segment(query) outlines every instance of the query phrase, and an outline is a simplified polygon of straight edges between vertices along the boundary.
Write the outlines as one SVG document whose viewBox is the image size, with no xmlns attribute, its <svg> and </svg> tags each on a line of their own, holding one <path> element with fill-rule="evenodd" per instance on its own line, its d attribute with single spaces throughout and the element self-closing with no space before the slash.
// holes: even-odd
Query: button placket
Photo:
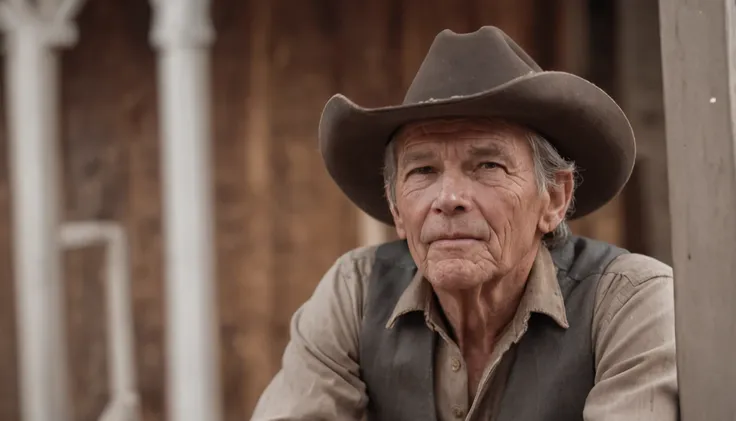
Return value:
<svg viewBox="0 0 736 421">
<path fill-rule="evenodd" d="M 462 419 L 465 415 L 465 411 L 462 407 L 455 405 L 457 406 L 453 406 L 452 411 L 454 416 L 458 419 Z"/>
<path fill-rule="evenodd" d="M 456 357 L 453 357 L 451 360 L 451 368 L 453 372 L 458 372 L 462 366 L 462 364 L 460 360 Z"/>
</svg>

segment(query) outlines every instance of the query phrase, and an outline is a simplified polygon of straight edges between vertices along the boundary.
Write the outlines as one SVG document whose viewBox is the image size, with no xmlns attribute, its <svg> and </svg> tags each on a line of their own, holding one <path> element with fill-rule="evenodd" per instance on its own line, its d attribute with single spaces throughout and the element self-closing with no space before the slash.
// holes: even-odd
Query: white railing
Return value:
<svg viewBox="0 0 736 421">
<path fill-rule="evenodd" d="M 111 399 L 100 417 L 100 421 L 136 421 L 140 420 L 139 405 L 139 396 L 136 389 L 133 332 L 132 304 L 130 290 L 131 282 L 127 240 L 123 229 L 118 223 L 89 221 L 91 222 L 75 222 L 63 224 L 60 233 L 61 246 L 65 249 L 76 249 L 93 246 L 105 246 L 105 291 L 107 314 L 107 356 L 110 394 Z"/>
<path fill-rule="evenodd" d="M 138 398 L 134 386 L 128 261 L 125 235 L 118 225 L 102 222 L 60 223 L 59 119 L 59 49 L 73 47 L 79 36 L 74 19 L 85 0 L 0 0 L 0 31 L 4 36 L 6 103 L 13 223 L 14 277 L 17 303 L 20 405 L 22 421 L 68 421 L 69 398 L 66 366 L 62 266 L 57 239 L 61 225 L 61 244 L 68 249 L 100 244 L 107 246 L 108 322 L 112 401 L 101 416 L 104 421 L 128 421 L 137 419 Z M 212 246 L 213 229 L 210 164 L 211 131 L 209 113 L 210 93 L 209 50 L 215 36 L 209 14 L 210 0 L 150 0 L 152 12 L 151 44 L 157 48 L 161 123 L 164 239 L 167 365 L 166 389 L 169 418 L 176 421 L 217 421 L 221 419 L 215 286 L 216 282 L 215 258 Z"/>
</svg>

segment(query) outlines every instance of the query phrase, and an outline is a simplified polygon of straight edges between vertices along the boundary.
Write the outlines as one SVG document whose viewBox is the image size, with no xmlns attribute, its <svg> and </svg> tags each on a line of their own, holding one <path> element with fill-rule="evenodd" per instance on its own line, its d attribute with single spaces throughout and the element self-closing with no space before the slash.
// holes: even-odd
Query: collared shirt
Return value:
<svg viewBox="0 0 736 421">
<path fill-rule="evenodd" d="M 624 254 L 615 259 L 605 271 L 598 285 L 591 334 L 595 363 L 595 384 L 586 401 L 583 417 L 586 421 L 624 420 L 674 421 L 679 419 L 675 349 L 673 281 L 671 268 L 649 257 L 637 254 Z M 311 298 L 296 311 L 291 321 L 291 338 L 283 357 L 283 366 L 261 396 L 251 420 L 362 420 L 367 402 L 366 388 L 360 377 L 359 338 L 370 273 L 375 255 L 375 246 L 353 250 L 339 258 L 322 279 Z M 440 339 L 435 358 L 435 380 L 437 416 L 439 421 L 470 420 L 493 420 L 505 387 L 514 352 L 512 344 L 522 338 L 526 331 L 526 321 L 533 312 L 545 314 L 563 328 L 569 327 L 554 265 L 548 251 L 542 247 L 535 260 L 524 292 L 514 317 L 501 334 L 482 377 L 476 396 L 469 396 L 467 371 L 459 348 L 449 335 L 429 284 L 420 276 L 415 277 L 399 299 L 386 327 L 390 329 L 397 318 L 411 311 L 423 311 L 428 328 L 438 332 Z"/>
</svg>

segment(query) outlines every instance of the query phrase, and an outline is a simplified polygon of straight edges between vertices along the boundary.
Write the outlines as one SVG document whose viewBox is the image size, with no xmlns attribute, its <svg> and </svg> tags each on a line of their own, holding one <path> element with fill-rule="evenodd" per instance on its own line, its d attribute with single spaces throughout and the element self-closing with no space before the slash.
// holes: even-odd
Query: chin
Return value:
<svg viewBox="0 0 736 421">
<path fill-rule="evenodd" d="M 462 259 L 449 259 L 436 262 L 428 262 L 425 272 L 425 278 L 436 288 L 447 290 L 461 290 L 474 288 L 482 284 L 490 278 L 489 274 L 476 264 L 472 262 Z"/>
</svg>

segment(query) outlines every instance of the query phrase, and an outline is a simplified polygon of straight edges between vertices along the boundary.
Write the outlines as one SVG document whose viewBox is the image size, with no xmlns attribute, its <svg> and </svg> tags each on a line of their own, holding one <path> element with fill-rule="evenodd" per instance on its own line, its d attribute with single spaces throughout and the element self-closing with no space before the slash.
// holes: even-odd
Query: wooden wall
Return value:
<svg viewBox="0 0 736 421">
<path fill-rule="evenodd" d="M 213 50 L 213 112 L 216 212 L 217 286 L 219 294 L 223 399 L 226 421 L 247 419 L 262 389 L 279 367 L 281 352 L 288 339 L 288 324 L 293 311 L 308 297 L 321 276 L 338 255 L 357 245 L 356 211 L 333 184 L 323 168 L 316 147 L 317 124 L 323 104 L 334 92 L 343 92 L 368 106 L 399 102 L 436 33 L 445 28 L 467 32 L 487 23 L 501 26 L 546 67 L 560 66 L 560 0 L 374 0 L 366 3 L 337 0 L 216 0 L 212 11 L 217 37 Z M 164 315 L 162 264 L 161 201 L 155 55 L 148 42 L 150 12 L 147 0 L 95 0 L 87 3 L 79 18 L 80 44 L 62 54 L 62 149 L 65 220 L 107 219 L 120 222 L 127 230 L 131 247 L 137 371 L 145 421 L 165 420 Z M 101 249 L 65 253 L 71 378 L 75 421 L 95 421 L 107 399 Z M 0 420 L 18 419 L 17 367 L 12 280 L 6 132 L 0 129 L 0 331 Z"/>
</svg>

